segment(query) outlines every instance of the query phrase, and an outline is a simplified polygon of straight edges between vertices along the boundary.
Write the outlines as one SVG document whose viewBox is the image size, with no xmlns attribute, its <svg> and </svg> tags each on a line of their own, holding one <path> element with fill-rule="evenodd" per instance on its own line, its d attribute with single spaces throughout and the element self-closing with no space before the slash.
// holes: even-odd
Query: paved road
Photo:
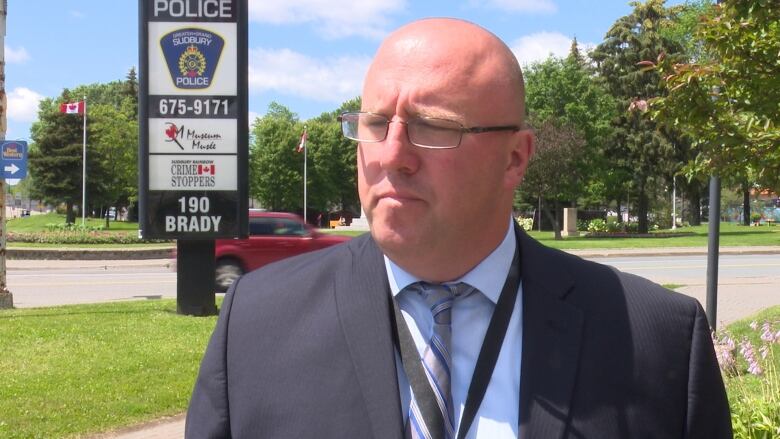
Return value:
<svg viewBox="0 0 780 439">
<path fill-rule="evenodd" d="M 176 298 L 176 274 L 169 266 L 169 260 L 146 260 L 144 261 L 8 261 L 7 286 L 14 296 L 14 306 L 20 308 L 145 299 Z"/>
<path fill-rule="evenodd" d="M 717 320 L 719 329 L 729 323 L 753 314 L 765 308 L 780 304 L 780 254 L 772 255 L 720 255 L 719 262 L 718 302 Z M 675 284 L 681 286 L 675 288 L 677 291 L 696 298 L 704 307 L 706 302 L 706 255 L 696 256 L 653 256 L 606 258 L 588 258 L 594 261 L 614 266 L 623 271 L 636 274 L 662 284 Z"/>
</svg>

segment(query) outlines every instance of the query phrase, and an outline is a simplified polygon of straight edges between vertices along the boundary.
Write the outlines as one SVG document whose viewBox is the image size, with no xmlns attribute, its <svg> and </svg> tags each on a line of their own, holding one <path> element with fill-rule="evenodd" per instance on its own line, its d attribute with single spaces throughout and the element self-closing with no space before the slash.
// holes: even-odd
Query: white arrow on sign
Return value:
<svg viewBox="0 0 780 439">
<path fill-rule="evenodd" d="M 16 166 L 16 165 L 12 163 L 10 166 L 5 166 L 4 168 L 5 172 L 10 172 L 11 175 L 15 174 L 16 172 L 20 170 L 20 168 Z"/>
</svg>

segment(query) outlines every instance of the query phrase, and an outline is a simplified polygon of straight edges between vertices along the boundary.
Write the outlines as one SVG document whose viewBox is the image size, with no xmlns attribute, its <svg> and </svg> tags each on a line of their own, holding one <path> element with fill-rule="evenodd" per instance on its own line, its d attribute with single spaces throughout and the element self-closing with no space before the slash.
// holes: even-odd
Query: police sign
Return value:
<svg viewBox="0 0 780 439">
<path fill-rule="evenodd" d="M 140 230 L 143 238 L 184 239 L 206 239 L 247 236 L 247 160 L 248 156 L 247 97 L 247 0 L 141 0 L 140 85 L 141 89 L 140 110 Z"/>
</svg>

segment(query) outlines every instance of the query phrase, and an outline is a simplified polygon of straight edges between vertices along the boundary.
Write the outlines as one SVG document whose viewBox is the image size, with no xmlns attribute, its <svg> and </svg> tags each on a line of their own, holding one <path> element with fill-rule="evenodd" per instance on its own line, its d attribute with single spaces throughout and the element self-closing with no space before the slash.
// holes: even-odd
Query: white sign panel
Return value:
<svg viewBox="0 0 780 439">
<path fill-rule="evenodd" d="M 195 155 L 151 155 L 149 163 L 150 174 L 149 187 L 152 191 L 237 191 L 237 159 L 235 155 L 222 156 L 218 155 L 201 156 Z"/>
<path fill-rule="evenodd" d="M 154 153 L 170 154 L 177 153 L 200 154 L 210 154 L 237 153 L 237 121 L 233 119 L 149 119 L 149 152 Z"/>
</svg>

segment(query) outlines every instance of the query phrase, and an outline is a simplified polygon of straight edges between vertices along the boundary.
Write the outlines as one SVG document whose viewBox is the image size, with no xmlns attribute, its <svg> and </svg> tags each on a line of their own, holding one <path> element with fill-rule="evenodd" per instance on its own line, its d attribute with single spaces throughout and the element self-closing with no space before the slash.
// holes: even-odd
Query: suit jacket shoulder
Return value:
<svg viewBox="0 0 780 439">
<path fill-rule="evenodd" d="M 703 311 L 695 299 L 670 291 L 648 280 L 544 246 L 523 235 L 520 239 L 521 247 L 524 305 L 523 358 L 521 392 L 521 421 L 528 420 L 521 428 L 526 437 L 685 437 L 718 438 L 731 436 L 728 405 Z"/>
</svg>

